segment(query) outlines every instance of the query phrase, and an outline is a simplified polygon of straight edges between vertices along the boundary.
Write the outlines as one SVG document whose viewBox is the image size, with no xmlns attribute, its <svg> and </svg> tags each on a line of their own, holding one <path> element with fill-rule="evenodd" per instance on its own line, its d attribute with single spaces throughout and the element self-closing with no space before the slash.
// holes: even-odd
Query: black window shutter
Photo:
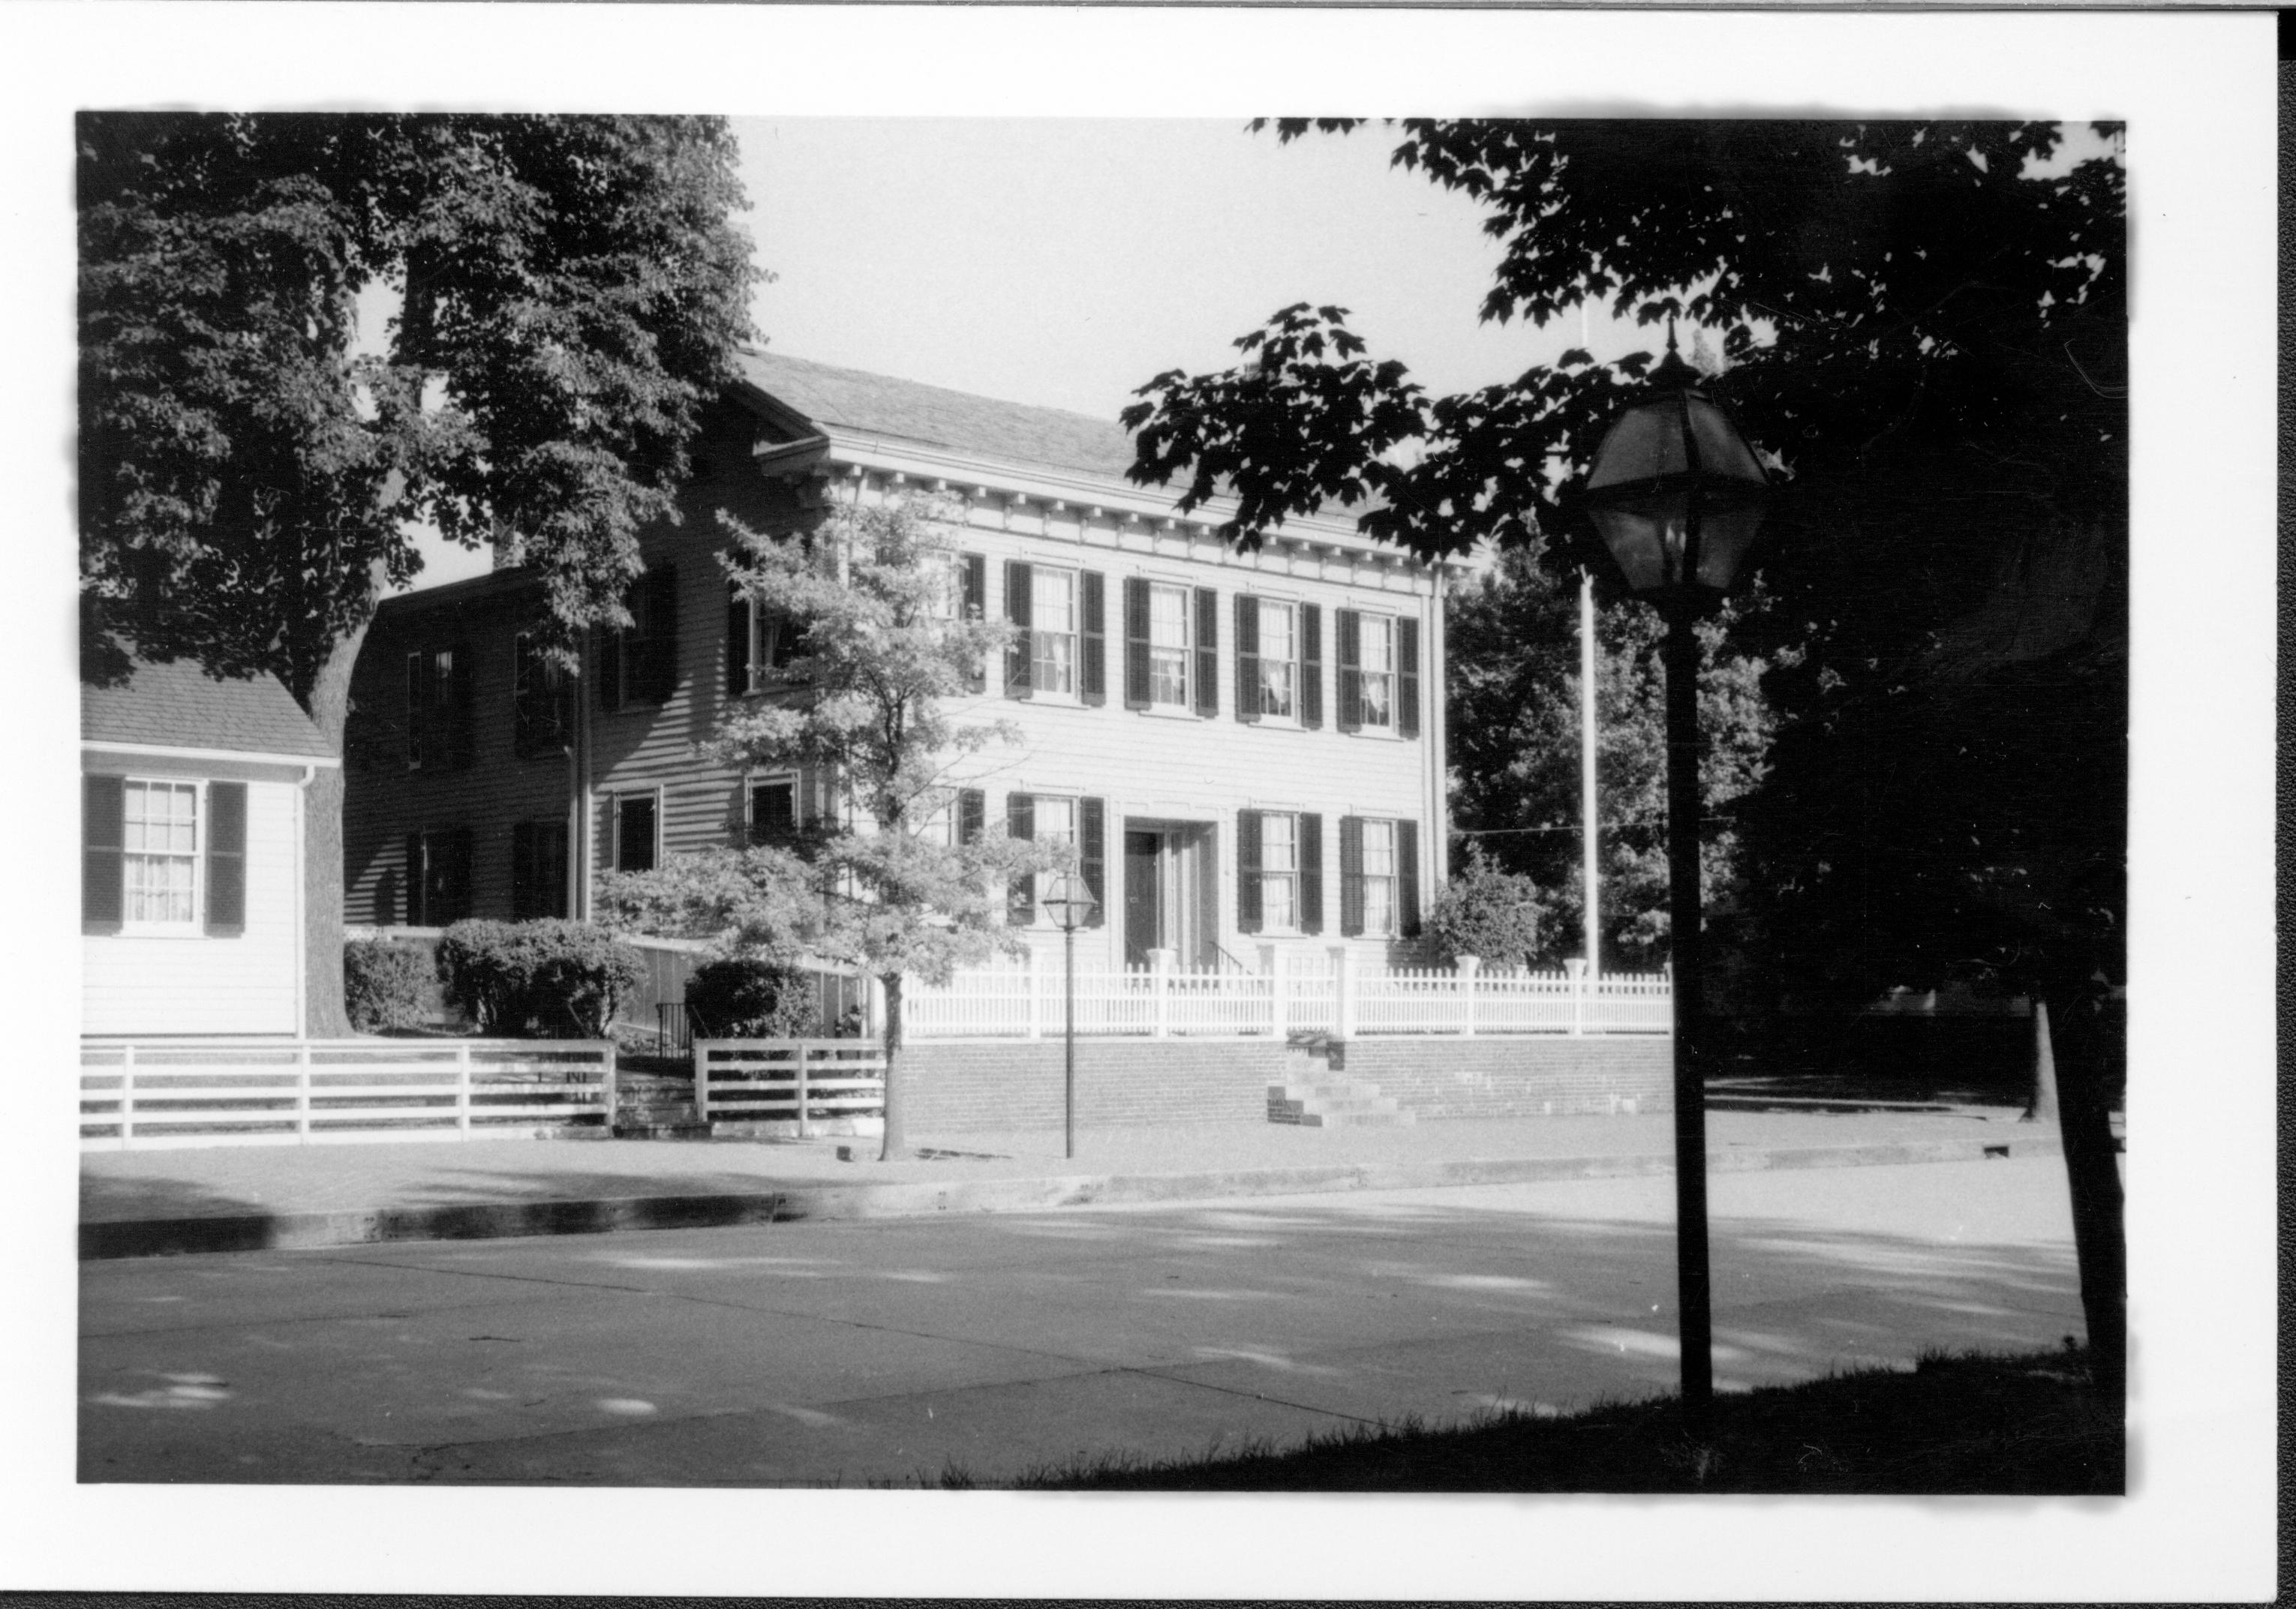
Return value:
<svg viewBox="0 0 2296 1609">
<path fill-rule="evenodd" d="M 1256 934 L 1263 929 L 1263 907 L 1260 878 L 1262 867 L 1261 812 L 1247 809 L 1237 812 L 1237 923 L 1239 933 Z"/>
<path fill-rule="evenodd" d="M 1396 716 L 1399 736 L 1414 739 L 1420 734 L 1419 703 L 1420 680 L 1418 664 L 1419 623 L 1415 617 L 1403 617 L 1397 620 L 1398 698 Z"/>
<path fill-rule="evenodd" d="M 207 886 L 205 932 L 210 936 L 239 936 L 245 929 L 247 784 L 234 781 L 212 781 L 208 788 L 209 814 L 206 862 Z"/>
<path fill-rule="evenodd" d="M 1259 664 L 1259 600 L 1253 595 L 1240 592 L 1235 598 L 1236 674 L 1234 695 L 1235 715 L 1240 722 L 1257 723 L 1263 713 Z"/>
<path fill-rule="evenodd" d="M 1419 900 L 1420 885 L 1417 850 L 1417 823 L 1414 821 L 1400 821 L 1395 823 L 1398 894 L 1398 900 L 1399 935 L 1406 939 L 1417 937 L 1421 931 Z"/>
<path fill-rule="evenodd" d="M 423 741 L 425 707 L 430 698 L 427 655 L 414 652 L 406 657 L 406 762 L 409 769 L 421 769 L 423 764 Z"/>
<path fill-rule="evenodd" d="M 1335 610 L 1338 692 L 1336 725 L 1340 731 L 1352 732 L 1361 729 L 1360 620 L 1356 610 Z"/>
<path fill-rule="evenodd" d="M 1033 874 L 1022 874 L 1013 878 L 1009 884 L 1007 916 L 1008 926 L 1024 926 L 1033 923 L 1035 912 L 1035 879 Z M 1007 835 L 1016 840 L 1033 840 L 1033 796 L 1026 793 L 1012 793 L 1007 796 Z"/>
<path fill-rule="evenodd" d="M 525 920 L 535 915 L 536 883 L 536 823 L 529 821 L 513 822 L 512 832 L 512 916 L 513 920 Z"/>
<path fill-rule="evenodd" d="M 1320 606 L 1304 603 L 1300 606 L 1300 649 L 1298 707 L 1302 727 L 1319 730 L 1323 723 L 1322 651 L 1321 636 L 1322 611 Z"/>
<path fill-rule="evenodd" d="M 1088 706 L 1103 706 L 1106 701 L 1106 648 L 1104 578 L 1099 572 L 1086 571 L 1079 573 L 1079 598 L 1081 622 L 1078 685 L 1080 701 Z"/>
<path fill-rule="evenodd" d="M 1151 703 L 1150 584 L 1145 578 L 1128 576 L 1123 584 L 1126 637 L 1125 705 L 1128 708 L 1146 709 Z"/>
<path fill-rule="evenodd" d="M 616 628 L 602 627 L 597 629 L 595 662 L 598 707 L 609 713 L 622 707 L 622 664 L 625 642 L 623 632 Z"/>
<path fill-rule="evenodd" d="M 956 836 L 959 845 L 973 845 L 980 839 L 985 827 L 985 792 L 977 788 L 958 789 L 956 805 Z"/>
<path fill-rule="evenodd" d="M 83 780 L 83 933 L 109 934 L 120 932 L 124 920 L 124 778 L 87 773 Z"/>
<path fill-rule="evenodd" d="M 1218 592 L 1211 589 L 1195 589 L 1195 706 L 1198 715 L 1209 717 L 1217 715 L 1218 709 Z"/>
<path fill-rule="evenodd" d="M 1007 560 L 1005 567 L 1006 617 L 1015 629 L 1005 656 L 1005 695 L 1016 698 L 1029 698 L 1032 692 L 1032 644 L 1030 636 L 1032 611 L 1031 566 L 1024 561 Z"/>
<path fill-rule="evenodd" d="M 963 614 L 967 622 L 986 620 L 986 558 L 979 553 L 963 554 Z M 970 680 L 971 690 L 977 693 L 986 690 L 985 665 L 976 661 L 972 669 Z"/>
<path fill-rule="evenodd" d="M 643 665 L 632 666 L 638 677 L 637 696 L 651 703 L 667 703 L 676 689 L 677 665 L 677 595 L 676 566 L 666 564 L 648 573 L 643 579 L 647 602 Z"/>
<path fill-rule="evenodd" d="M 563 820 L 535 822 L 534 869 L 535 895 L 534 914 L 538 917 L 562 917 L 566 915 L 568 829 Z"/>
<path fill-rule="evenodd" d="M 1297 818 L 1299 885 L 1298 908 L 1300 931 L 1309 935 L 1319 935 L 1323 929 L 1323 863 L 1320 814 L 1301 813 Z"/>
<path fill-rule="evenodd" d="M 730 583 L 726 620 L 726 694 L 736 698 L 750 691 L 750 602 L 740 593 L 738 584 Z"/>
<path fill-rule="evenodd" d="M 471 907 L 471 878 L 472 832 L 467 828 L 454 828 L 438 835 L 442 840 L 437 858 L 439 886 L 439 925 L 448 925 L 469 917 Z"/>
<path fill-rule="evenodd" d="M 1344 815 L 1340 821 L 1341 894 L 1341 930 L 1343 936 L 1360 936 L 1364 931 L 1365 911 L 1361 819 Z"/>
<path fill-rule="evenodd" d="M 407 926 L 420 927 L 430 925 L 425 920 L 427 913 L 428 864 L 423 836 L 420 833 L 408 833 L 404 838 L 404 873 L 405 902 L 404 920 Z"/>
<path fill-rule="evenodd" d="M 449 653 L 445 696 L 447 727 L 450 736 L 450 764 L 456 769 L 468 768 L 475 758 L 474 724 L 475 717 L 474 676 L 474 654 L 469 642 L 456 642 Z"/>
<path fill-rule="evenodd" d="M 1081 870 L 1086 888 L 1095 903 L 1086 925 L 1093 928 L 1103 926 L 1107 906 L 1105 870 L 1106 846 L 1104 799 L 1090 796 L 1078 800 L 1078 832 Z"/>
</svg>

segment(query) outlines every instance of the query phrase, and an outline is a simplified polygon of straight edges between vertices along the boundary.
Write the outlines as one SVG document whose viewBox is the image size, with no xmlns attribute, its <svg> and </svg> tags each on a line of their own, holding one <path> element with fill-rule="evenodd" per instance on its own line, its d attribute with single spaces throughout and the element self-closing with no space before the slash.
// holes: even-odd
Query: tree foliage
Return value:
<svg viewBox="0 0 2296 1609">
<path fill-rule="evenodd" d="M 81 541 L 86 642 L 99 654 L 118 631 L 149 657 L 195 658 L 218 674 L 275 673 L 308 709 L 324 665 L 370 616 L 381 587 L 409 579 L 419 564 L 407 521 L 427 521 L 465 547 L 501 540 L 542 573 L 561 632 L 617 616 L 642 525 L 669 517 L 700 409 L 728 378 L 753 276 L 729 132 L 713 118 L 86 113 L 78 119 Z M 357 348 L 359 298 L 378 287 L 399 303 L 382 351 Z"/>
<path fill-rule="evenodd" d="M 1424 933 L 1443 956 L 1454 964 L 1461 956 L 1474 955 L 1494 968 L 1529 967 L 1539 956 L 1550 903 L 1529 877 L 1505 870 L 1471 841 L 1461 865 L 1431 903 L 1424 920 Z"/>
<path fill-rule="evenodd" d="M 1449 765 L 1453 778 L 1453 829 L 1499 868 L 1530 878 L 1549 911 L 1538 958 L 1551 962 L 1583 950 L 1580 692 L 1577 584 L 1546 563 L 1541 543 L 1504 551 L 1491 569 L 1447 600 Z M 1597 613 L 1596 697 L 1600 903 L 1604 968 L 1653 968 L 1664 960 L 1669 930 L 1663 625 L 1651 608 L 1620 599 Z M 1728 943 L 1742 924 L 1748 866 L 1735 809 L 1764 782 L 1778 721 L 1762 690 L 1771 660 L 1738 646 L 1743 621 L 1766 605 L 1759 594 L 1730 603 L 1700 627 L 1701 790 L 1706 804 L 1702 855 L 1707 927 Z"/>
</svg>

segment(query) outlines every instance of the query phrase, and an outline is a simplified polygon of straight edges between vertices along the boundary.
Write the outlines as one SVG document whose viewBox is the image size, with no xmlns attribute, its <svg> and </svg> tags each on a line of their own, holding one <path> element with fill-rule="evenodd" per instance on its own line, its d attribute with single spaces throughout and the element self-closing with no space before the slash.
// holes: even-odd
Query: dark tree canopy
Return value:
<svg viewBox="0 0 2296 1609">
<path fill-rule="evenodd" d="M 1741 630 L 1750 654 L 1792 647 L 1766 685 L 1790 731 L 1778 746 L 1775 783 L 1748 804 L 1777 924 L 1863 928 L 1864 943 L 1802 953 L 1845 993 L 1963 972 L 2030 979 L 2046 950 L 2058 971 L 2118 973 L 2112 870 L 2120 861 L 2126 627 L 2125 235 L 2122 170 L 2109 127 L 2090 155 L 2058 159 L 2070 133 L 2053 124 L 1644 121 L 1405 121 L 1395 132 L 1394 163 L 1481 203 L 1501 257 L 1482 315 L 1542 322 L 1593 301 L 1654 328 L 1672 320 L 1714 340 L 1726 370 L 1708 384 L 1779 473 L 1781 489 L 1756 557 L 1772 606 Z M 1156 376 L 1124 418 L 1136 431 L 1136 480 L 1182 480 L 1185 507 L 1222 491 L 1240 502 L 1226 535 L 1248 544 L 1290 516 L 1353 502 L 1364 531 L 1428 557 L 1546 542 L 1559 559 L 1609 567 L 1570 516 L 1571 481 L 1655 355 L 1600 363 L 1574 350 L 1509 382 L 1445 397 L 1425 394 L 1399 363 L 1375 358 L 1340 307 L 1300 304 L 1237 341 L 1244 361 L 1222 374 Z M 2018 765 L 1945 780 L 1961 747 L 1936 739 L 1936 720 L 1984 723 L 1980 749 L 1997 755 L 2103 738 L 2087 760 L 2097 807 L 2051 822 L 2003 795 Z M 1849 820 L 1831 781 L 1881 751 L 1896 756 L 1895 841 L 1929 845 L 1917 878 L 1872 858 L 1874 817 Z M 1354 124 L 1281 122 L 1281 140 Z M 2011 821 L 2054 839 L 2045 854 Z"/>
<path fill-rule="evenodd" d="M 90 113 L 78 119 L 83 639 L 99 656 L 119 631 L 148 656 L 195 658 L 219 674 L 275 671 L 308 707 L 324 665 L 367 619 L 381 586 L 407 579 L 418 562 L 402 522 L 425 519 L 464 546 L 505 538 L 544 575 L 562 628 L 613 614 L 642 524 L 669 516 L 700 407 L 729 375 L 753 276 L 730 135 L 718 121 L 693 118 Z M 400 306 L 382 353 L 355 351 L 359 292 L 375 284 L 397 292 Z"/>
</svg>

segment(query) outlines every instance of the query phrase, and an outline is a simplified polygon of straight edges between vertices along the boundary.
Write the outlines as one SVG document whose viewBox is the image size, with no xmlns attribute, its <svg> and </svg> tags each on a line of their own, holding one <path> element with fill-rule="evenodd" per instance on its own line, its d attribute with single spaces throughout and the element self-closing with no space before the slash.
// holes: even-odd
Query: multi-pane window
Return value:
<svg viewBox="0 0 2296 1609">
<path fill-rule="evenodd" d="M 1190 701 L 1189 679 L 1191 648 L 1189 626 L 1190 591 L 1183 586 L 1152 584 L 1149 589 L 1149 698 L 1152 704 L 1185 707 Z"/>
<path fill-rule="evenodd" d="M 564 745 L 570 723 L 567 697 L 568 679 L 561 666 L 544 652 L 538 639 L 530 633 L 520 633 L 515 640 L 513 690 L 515 750 L 522 756 L 555 753 Z"/>
<path fill-rule="evenodd" d="M 615 800 L 614 835 L 614 869 L 619 871 L 643 871 L 653 870 L 657 862 L 658 800 L 653 793 L 622 795 Z"/>
<path fill-rule="evenodd" d="M 450 768 L 469 764 L 471 758 L 471 687 L 467 649 L 442 647 L 409 653 L 406 657 L 406 765 L 411 770 Z"/>
<path fill-rule="evenodd" d="M 1359 662 L 1361 672 L 1361 724 L 1366 728 L 1385 728 L 1393 724 L 1395 656 L 1393 619 L 1386 617 L 1364 616 L 1359 627 Z"/>
<path fill-rule="evenodd" d="M 787 844 L 798 836 L 800 822 L 798 809 L 799 779 L 792 775 L 757 781 L 750 787 L 749 835 L 751 844 Z"/>
<path fill-rule="evenodd" d="M 1076 693 L 1077 629 L 1074 573 L 1039 566 L 1029 567 L 1031 688 L 1038 693 Z"/>
<path fill-rule="evenodd" d="M 1296 717 L 1297 645 L 1294 606 L 1286 602 L 1261 600 L 1258 603 L 1258 662 L 1259 711 L 1263 715 L 1287 718 Z"/>
<path fill-rule="evenodd" d="M 1368 935 L 1392 936 L 1397 931 L 1397 894 L 1398 869 L 1395 822 L 1366 820 L 1361 823 L 1363 932 Z"/>
<path fill-rule="evenodd" d="M 1262 930 L 1290 931 L 1299 927 L 1299 856 L 1298 818 L 1292 813 L 1267 813 L 1259 817 L 1260 847 L 1259 883 Z"/>
<path fill-rule="evenodd" d="M 1054 797 L 1037 795 L 1033 799 L 1033 830 L 1036 842 L 1062 850 L 1070 849 L 1077 842 L 1077 801 L 1072 798 Z M 1062 873 L 1055 870 L 1037 874 L 1037 900 L 1040 911 L 1046 901 L 1059 896 L 1063 891 Z"/>
<path fill-rule="evenodd" d="M 130 925 L 189 927 L 196 921 L 198 858 L 198 784 L 129 780 L 125 784 L 123 804 L 123 882 L 125 921 Z"/>
</svg>

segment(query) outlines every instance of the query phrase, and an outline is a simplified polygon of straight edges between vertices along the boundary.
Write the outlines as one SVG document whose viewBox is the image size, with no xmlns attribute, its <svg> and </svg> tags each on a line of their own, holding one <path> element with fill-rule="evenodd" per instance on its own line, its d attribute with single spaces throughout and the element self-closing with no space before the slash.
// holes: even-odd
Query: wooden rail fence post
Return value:
<svg viewBox="0 0 2296 1609">
<path fill-rule="evenodd" d="M 472 1066 L 468 1041 L 461 1041 L 456 1047 L 455 1080 L 455 1112 L 457 1138 L 467 1141 L 471 1137 L 471 1107 L 472 1094 Z"/>
<path fill-rule="evenodd" d="M 808 1041 L 795 1041 L 796 1068 L 797 1130 L 800 1139 L 810 1138 L 811 1134 L 808 1109 Z"/>
<path fill-rule="evenodd" d="M 308 1040 L 298 1040 L 296 1052 L 297 1074 L 296 1090 L 296 1130 L 299 1144 L 308 1145 L 311 1138 L 311 1047 Z"/>
<path fill-rule="evenodd" d="M 124 1150 L 131 1148 L 133 1123 L 133 1100 L 135 1079 L 135 1045 L 130 1042 L 122 1045 L 121 1080 L 119 1107 L 119 1147 Z"/>
</svg>

